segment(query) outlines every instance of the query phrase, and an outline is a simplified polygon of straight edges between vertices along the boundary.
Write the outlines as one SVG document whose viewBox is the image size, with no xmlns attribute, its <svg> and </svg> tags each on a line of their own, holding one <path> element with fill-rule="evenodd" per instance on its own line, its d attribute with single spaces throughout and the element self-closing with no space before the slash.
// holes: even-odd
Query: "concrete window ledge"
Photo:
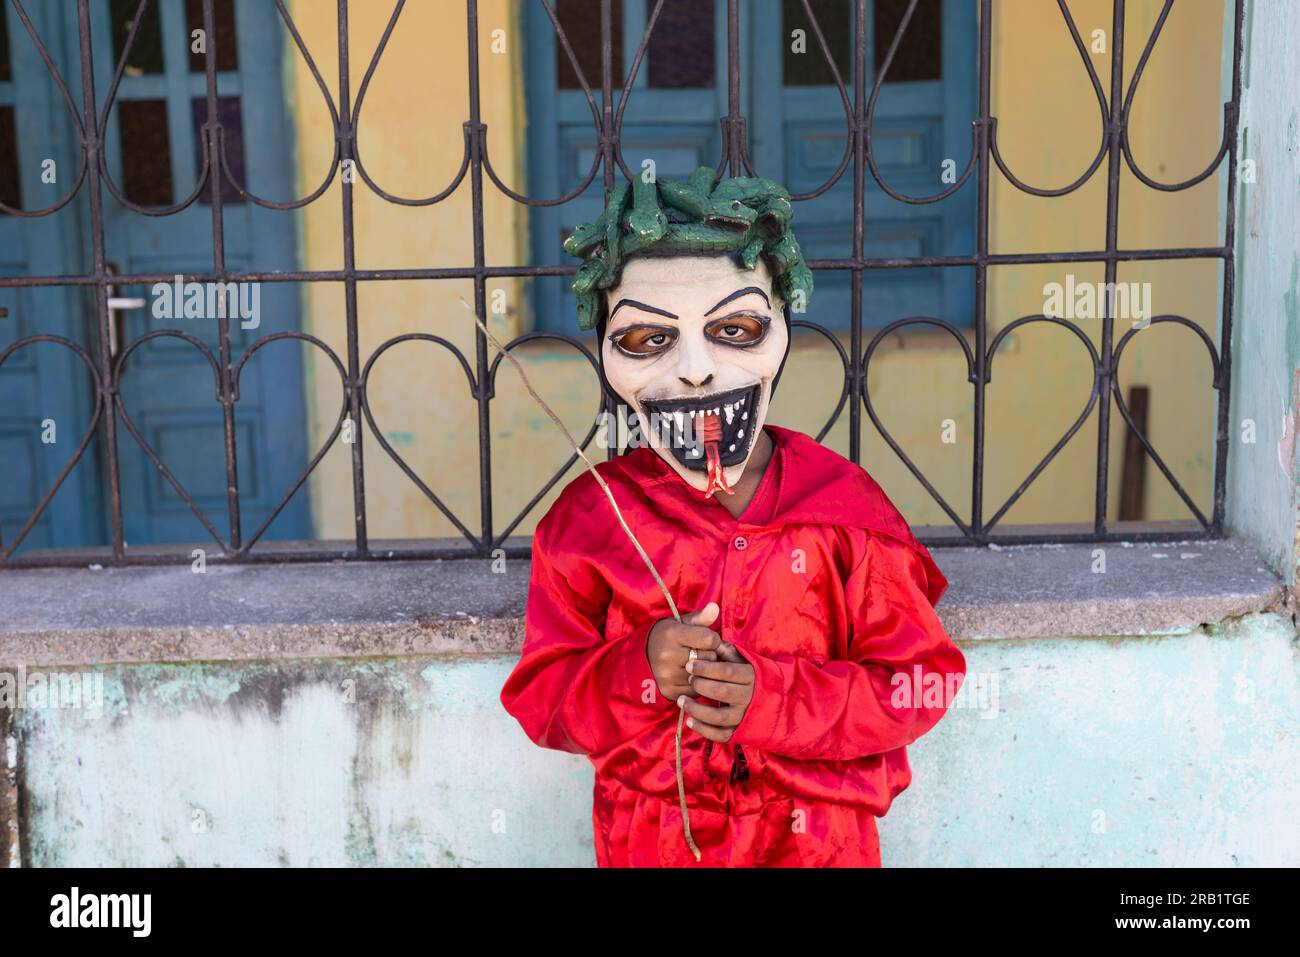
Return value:
<svg viewBox="0 0 1300 957">
<path fill-rule="evenodd" d="M 529 568 L 526 560 L 510 560 L 503 573 L 494 573 L 489 561 L 399 562 L 210 566 L 198 575 L 189 566 L 86 569 L 35 569 L 0 572 L 0 663 L 39 666 L 120 663 L 428 655 L 457 656 L 517 653 L 521 642 Z M 938 607 L 945 625 L 957 641 L 1073 636 L 1169 635 L 1253 613 L 1281 610 L 1288 600 L 1284 586 L 1246 543 L 1228 540 L 1105 546 L 1105 573 L 1094 573 L 1096 545 L 934 549 L 933 554 L 952 584 Z"/>
</svg>

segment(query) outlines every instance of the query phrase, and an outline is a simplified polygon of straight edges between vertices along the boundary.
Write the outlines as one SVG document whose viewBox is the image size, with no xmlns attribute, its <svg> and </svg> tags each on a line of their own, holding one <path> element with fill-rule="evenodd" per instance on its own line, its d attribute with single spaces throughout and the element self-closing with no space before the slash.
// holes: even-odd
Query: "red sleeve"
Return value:
<svg viewBox="0 0 1300 957">
<path fill-rule="evenodd" d="M 964 656 L 947 635 L 932 605 L 947 583 L 924 551 L 891 539 L 871 535 L 865 553 L 843 584 L 850 624 L 847 658 L 820 664 L 804 658 L 781 659 L 741 650 L 755 669 L 755 687 L 752 701 L 732 740 L 790 758 L 847 761 L 904 747 L 933 727 L 943 715 L 965 674 Z"/>
<path fill-rule="evenodd" d="M 580 754 L 600 754 L 632 738 L 672 708 L 659 693 L 646 656 L 646 640 L 654 622 L 645 623 L 625 635 L 604 635 L 605 618 L 611 594 L 608 584 L 590 560 L 555 547 L 549 533 L 552 522 L 544 519 L 534 537 L 522 656 L 502 690 L 501 701 L 537 745 Z"/>
</svg>

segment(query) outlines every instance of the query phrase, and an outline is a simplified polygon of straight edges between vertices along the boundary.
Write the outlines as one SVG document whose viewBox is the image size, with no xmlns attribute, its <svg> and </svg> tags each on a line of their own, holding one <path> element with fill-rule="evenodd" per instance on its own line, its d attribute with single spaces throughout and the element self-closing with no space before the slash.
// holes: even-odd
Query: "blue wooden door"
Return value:
<svg viewBox="0 0 1300 957">
<path fill-rule="evenodd" d="M 109 173 L 117 189 L 133 202 L 162 209 L 192 193 L 201 167 L 198 127 L 207 119 L 202 59 L 191 55 L 191 31 L 202 23 L 200 0 L 150 0 L 105 129 Z M 95 401 L 89 373 L 75 351 L 43 342 L 14 352 L 0 368 L 0 528 L 5 546 L 12 542 L 91 424 Z M 129 355 L 121 385 L 122 400 L 141 435 L 194 498 L 223 537 L 229 534 L 222 416 L 209 363 L 192 345 L 171 337 L 150 340 Z M 293 156 L 280 73 L 284 29 L 271 5 L 255 0 L 217 0 L 215 5 L 221 117 L 232 175 L 255 195 L 286 199 L 293 190 Z M 56 204 L 74 184 L 79 157 L 73 123 L 29 35 L 7 2 L 0 12 L 0 203 L 35 211 Z M 277 342 L 260 352 L 244 369 L 236 412 L 238 477 L 245 535 L 262 523 L 306 462 L 301 364 L 296 345 Z M 207 196 L 181 212 L 156 218 L 127 210 L 106 190 L 103 195 L 106 255 L 115 271 L 145 273 L 207 272 L 213 268 L 211 210 Z M 35 219 L 0 214 L 0 276 L 90 273 L 91 227 L 84 185 L 81 194 L 59 211 Z M 199 521 L 120 422 L 118 450 L 125 538 L 129 546 L 182 541 L 204 543 L 207 536 Z M 109 540 L 103 449 L 95 441 L 22 542 L 21 549 L 106 544 Z M 34 333 L 58 336 L 94 354 L 97 342 L 93 298 L 86 287 L 0 288 L 0 350 Z M 248 204 L 228 185 L 223 189 L 226 266 L 230 271 L 295 269 L 295 231 L 290 216 Z M 32 23 L 81 109 L 79 46 L 75 4 L 27 4 Z M 118 350 L 151 331 L 179 328 L 219 355 L 215 320 L 155 318 L 149 287 L 122 285 L 114 298 L 146 304 L 114 315 Z M 92 0 L 91 11 L 96 90 L 103 104 L 138 0 Z M 231 324 L 234 363 L 258 337 L 298 328 L 297 289 L 285 284 L 262 284 L 256 329 Z M 301 538 L 310 535 L 310 511 L 304 488 L 268 529 L 265 538 Z"/>
<path fill-rule="evenodd" d="M 921 0 L 905 31 L 878 98 L 871 127 L 875 162 L 880 175 L 894 191 L 918 198 L 943 192 L 965 170 L 971 154 L 971 123 L 977 117 L 976 78 L 977 29 L 974 0 Z M 780 69 L 749 69 L 753 79 L 752 150 L 757 168 L 797 193 L 815 191 L 833 175 L 845 156 L 844 102 L 800 0 L 762 0 L 754 6 L 752 55 L 757 63 L 780 64 Z M 870 259 L 964 254 L 974 252 L 975 184 L 936 204 L 911 206 L 886 194 L 867 170 L 864 186 L 864 256 Z M 908 315 L 930 315 L 961 325 L 973 324 L 973 274 L 967 268 L 866 270 L 863 276 L 863 328 L 879 328 Z M 852 163 L 835 185 L 823 194 L 797 206 L 796 231 L 808 259 L 838 259 L 852 256 L 853 192 Z M 852 0 L 814 0 L 811 6 L 851 101 L 853 86 L 852 46 L 856 25 Z M 866 9 L 867 97 L 909 0 L 867 0 Z M 851 278 L 844 272 L 819 272 L 808 317 L 830 328 L 846 328 L 850 317 Z M 796 31 L 804 31 L 804 51 L 795 53 Z"/>
<path fill-rule="evenodd" d="M 202 164 L 200 127 L 208 120 L 203 59 L 191 50 L 192 31 L 203 25 L 199 0 L 164 0 L 149 4 L 148 18 L 128 55 L 128 65 L 105 133 L 110 176 L 129 200 L 151 207 L 168 207 L 193 193 Z M 251 194 L 282 200 L 293 195 L 293 156 L 281 79 L 284 28 L 272 4 L 254 0 L 218 0 L 215 6 L 218 102 L 230 172 Z M 223 535 L 228 533 L 223 419 L 209 362 L 189 343 L 170 337 L 151 340 L 128 356 L 122 379 L 122 400 L 141 435 Z M 260 351 L 241 376 L 235 447 L 245 532 L 255 528 L 291 485 L 306 461 L 300 346 L 282 342 Z M 153 217 L 136 213 L 111 200 L 105 202 L 108 257 L 119 271 L 141 273 L 205 272 L 213 267 L 211 205 L 206 187 L 199 201 L 175 215 Z M 185 502 L 127 431 L 119 431 L 125 536 L 129 543 L 202 540 L 205 532 Z M 230 183 L 222 183 L 226 269 L 233 272 L 293 269 L 297 265 L 292 215 L 246 203 Z M 260 286 L 258 323 L 230 321 L 231 351 L 234 362 L 260 337 L 299 328 L 296 287 L 266 282 Z M 118 297 L 145 299 L 147 307 L 125 311 L 120 321 L 124 343 L 157 329 L 178 328 L 196 337 L 219 357 L 217 320 L 156 318 L 150 287 L 118 288 Z M 111 0 L 95 4 L 94 35 L 115 40 L 96 47 L 97 89 L 108 90 L 137 0 Z M 270 538 L 305 538 L 311 529 L 305 489 L 292 500 L 267 533 Z"/>
<path fill-rule="evenodd" d="M 793 193 L 814 191 L 834 174 L 846 149 L 846 122 L 840 93 L 799 0 L 753 0 L 740 5 L 741 108 L 748 121 L 752 158 L 758 173 L 785 183 Z M 959 176 L 970 157 L 971 123 L 975 116 L 977 34 L 974 3 L 963 0 L 922 0 L 904 35 L 879 98 L 873 125 L 875 156 L 881 175 L 899 192 L 920 197 L 944 191 L 945 159 Z M 654 159 L 658 175 L 683 176 L 699 165 L 717 165 L 721 152 L 718 117 L 727 112 L 725 2 L 666 0 L 633 89 L 622 131 L 623 158 L 633 173 L 645 158 Z M 547 198 L 563 195 L 582 183 L 596 154 L 590 108 L 541 4 L 527 3 L 530 195 Z M 936 205 L 907 205 L 887 196 L 867 175 L 865 253 L 868 258 L 970 253 L 975 210 L 973 189 L 965 189 Z M 880 327 L 906 315 L 930 314 L 962 324 L 972 322 L 972 284 L 968 269 L 868 271 L 864 277 L 864 327 Z M 797 207 L 796 231 L 809 259 L 846 258 L 852 253 L 852 164 L 832 189 Z M 563 263 L 560 240 L 568 228 L 598 216 L 603 198 L 599 176 L 574 202 L 532 211 L 533 262 Z M 555 8 L 599 104 L 599 5 L 581 0 L 560 1 Z M 812 0 L 812 7 L 851 98 L 855 4 L 848 0 Z M 614 86 L 621 88 L 640 41 L 654 0 L 614 0 Z M 821 271 L 808 317 L 831 328 L 847 328 L 850 312 L 850 276 Z M 866 30 L 869 79 L 893 36 L 907 0 L 868 0 Z M 573 299 L 561 283 L 541 281 L 533 294 L 540 328 L 572 332 Z M 795 30 L 803 30 L 804 49 L 795 51 Z"/>
<path fill-rule="evenodd" d="M 99 519 L 100 474 L 93 453 L 83 456 L 34 525 L 27 529 L 28 520 L 69 462 L 92 421 L 95 399 L 90 370 L 74 350 L 49 341 L 12 350 L 0 367 L 0 550 L 78 546 L 104 541 Z M 8 3 L 0 5 L 0 202 L 13 210 L 41 211 L 58 205 L 74 187 L 78 165 L 73 121 L 36 48 Z M 56 337 L 93 355 L 93 324 L 89 296 L 77 287 L 0 287 L 0 353 L 36 334 Z M 79 271 L 80 221 L 76 209 L 68 205 L 47 215 L 31 218 L 0 212 L 0 276 L 60 275 Z M 33 29 L 44 39 L 71 89 L 77 90 L 76 72 L 69 72 L 63 34 L 63 5 L 33 4 L 27 6 Z"/>
<path fill-rule="evenodd" d="M 722 152 L 718 117 L 727 113 L 725 5 L 670 0 L 664 6 L 629 100 L 622 128 L 623 159 L 631 171 L 639 175 L 646 160 L 653 160 L 657 176 L 684 178 L 700 165 L 716 165 Z M 555 28 L 539 2 L 525 3 L 525 24 L 529 41 L 526 59 L 530 196 L 551 198 L 571 192 L 586 179 L 598 155 L 590 106 L 570 60 L 557 42 Z M 561 249 L 562 238 L 578 223 L 594 221 L 603 209 L 603 179 L 600 173 L 573 202 L 532 210 L 531 228 L 534 263 L 561 264 L 567 261 Z M 598 106 L 601 96 L 599 4 L 585 0 L 561 0 L 553 4 Z M 613 0 L 615 111 L 619 108 L 622 89 L 655 0 Z M 538 281 L 533 294 L 539 329 L 573 333 L 576 301 L 566 282 Z"/>
</svg>

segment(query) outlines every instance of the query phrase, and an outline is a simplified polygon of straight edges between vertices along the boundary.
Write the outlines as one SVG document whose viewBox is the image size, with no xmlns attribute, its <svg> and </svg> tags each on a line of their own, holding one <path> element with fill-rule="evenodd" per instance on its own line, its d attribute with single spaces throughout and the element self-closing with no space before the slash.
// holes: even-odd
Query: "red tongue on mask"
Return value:
<svg viewBox="0 0 1300 957">
<path fill-rule="evenodd" d="M 708 473 L 708 485 L 705 492 L 706 496 L 710 496 L 719 491 L 734 495 L 733 490 L 727 483 L 720 460 L 719 445 L 722 438 L 722 427 L 718 414 L 708 413 L 704 415 L 701 435 L 704 446 Z"/>
</svg>

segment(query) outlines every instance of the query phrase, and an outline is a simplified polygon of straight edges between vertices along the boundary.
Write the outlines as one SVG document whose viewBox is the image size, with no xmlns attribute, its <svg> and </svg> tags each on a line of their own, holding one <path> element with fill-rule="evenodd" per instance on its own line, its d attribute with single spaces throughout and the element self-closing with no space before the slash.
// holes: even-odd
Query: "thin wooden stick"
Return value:
<svg viewBox="0 0 1300 957">
<path fill-rule="evenodd" d="M 561 420 L 535 390 L 519 362 L 494 335 L 469 304 L 462 297 L 461 302 L 471 312 L 479 328 L 493 345 L 514 367 L 529 394 L 555 424 L 602 489 L 621 527 L 643 561 L 665 598 L 674 619 L 681 623 L 681 616 L 668 588 L 648 555 L 628 525 L 609 486 Z M 702 854 L 692 838 L 686 799 L 681 750 L 685 710 L 680 708 L 675 738 L 675 769 L 685 842 L 698 863 Z"/>
</svg>

